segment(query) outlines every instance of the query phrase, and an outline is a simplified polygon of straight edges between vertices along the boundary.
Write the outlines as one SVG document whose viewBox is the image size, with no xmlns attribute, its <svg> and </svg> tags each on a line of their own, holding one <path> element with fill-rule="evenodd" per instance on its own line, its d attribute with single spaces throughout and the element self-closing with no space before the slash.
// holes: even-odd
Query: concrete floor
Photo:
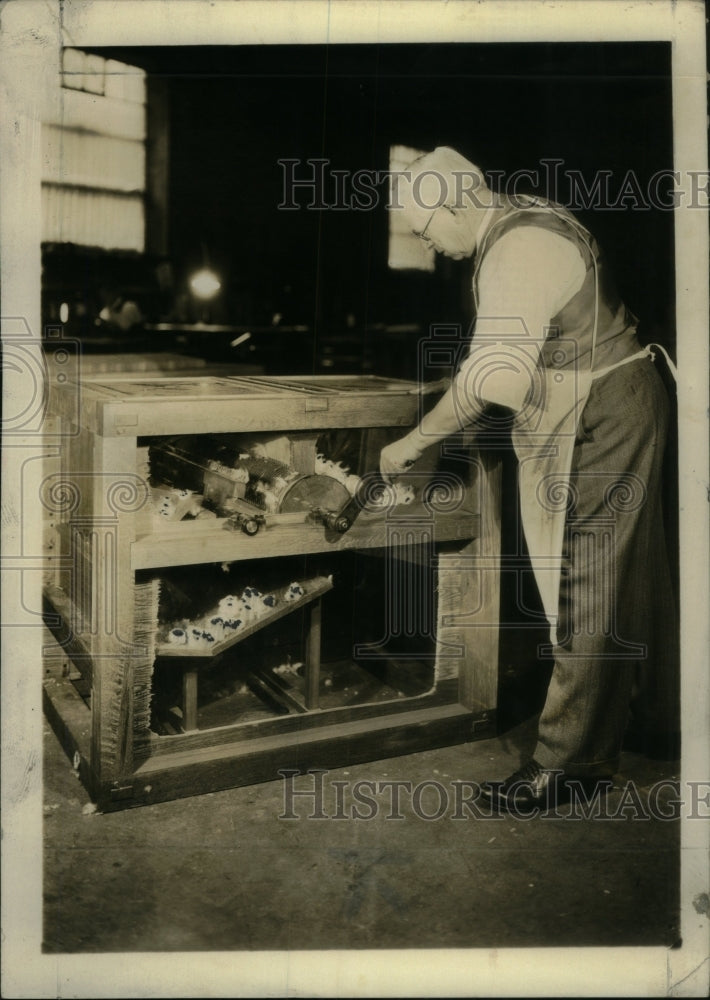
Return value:
<svg viewBox="0 0 710 1000">
<path fill-rule="evenodd" d="M 91 804 L 49 726 L 45 722 L 45 902 L 44 951 L 54 953 L 171 951 L 509 947 L 559 945 L 672 945 L 678 938 L 679 821 L 638 820 L 632 803 L 620 818 L 605 821 L 551 817 L 456 820 L 452 781 L 506 777 L 532 745 L 531 723 L 516 726 L 500 738 L 334 770 L 325 775 L 323 807 L 328 819 L 309 819 L 310 801 L 295 800 L 296 819 L 279 819 L 286 806 L 281 780 L 105 815 L 90 812 Z M 425 820 L 443 802 L 433 785 L 421 790 L 418 805 L 404 792 L 399 800 L 402 819 L 391 819 L 390 792 L 374 794 L 380 813 L 372 819 L 337 819 L 336 781 L 437 781 L 451 798 L 442 818 Z M 632 779 L 642 802 L 655 781 L 678 778 L 678 764 L 653 762 L 627 752 L 607 803 L 612 816 L 623 800 L 625 783 Z M 350 817 L 352 784 L 343 798 L 344 812 Z M 665 808 L 673 796 L 667 785 L 658 799 Z"/>
</svg>

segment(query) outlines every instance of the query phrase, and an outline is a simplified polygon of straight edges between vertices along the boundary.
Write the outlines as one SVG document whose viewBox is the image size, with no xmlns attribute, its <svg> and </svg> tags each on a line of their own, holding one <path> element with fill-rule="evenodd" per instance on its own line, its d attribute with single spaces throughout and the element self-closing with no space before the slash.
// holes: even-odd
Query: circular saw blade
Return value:
<svg viewBox="0 0 710 1000">
<path fill-rule="evenodd" d="M 320 508 L 335 512 L 340 511 L 351 498 L 350 494 L 344 485 L 333 477 L 315 474 L 301 477 L 288 487 L 281 499 L 279 509 L 283 513 L 302 512 L 307 513 L 316 508 Z"/>
</svg>

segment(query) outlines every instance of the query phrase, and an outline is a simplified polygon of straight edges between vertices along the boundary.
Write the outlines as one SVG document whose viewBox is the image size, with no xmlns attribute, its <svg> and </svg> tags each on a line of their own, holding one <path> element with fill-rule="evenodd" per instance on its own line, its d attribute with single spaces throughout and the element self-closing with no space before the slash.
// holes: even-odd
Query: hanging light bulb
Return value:
<svg viewBox="0 0 710 1000">
<path fill-rule="evenodd" d="M 189 283 L 192 291 L 196 297 L 204 300 L 208 300 L 214 297 L 221 287 L 221 283 L 216 274 L 208 269 L 202 269 L 194 274 L 191 278 Z"/>
</svg>

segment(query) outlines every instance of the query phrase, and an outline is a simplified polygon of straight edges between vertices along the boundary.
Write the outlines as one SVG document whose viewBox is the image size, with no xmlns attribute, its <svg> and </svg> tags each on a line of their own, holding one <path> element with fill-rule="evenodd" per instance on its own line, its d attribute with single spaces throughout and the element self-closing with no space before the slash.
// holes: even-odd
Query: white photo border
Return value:
<svg viewBox="0 0 710 1000">
<path fill-rule="evenodd" d="M 29 624 L 24 607 L 39 607 L 40 567 L 23 563 L 23 538 L 41 527 L 25 523 L 14 469 L 37 448 L 36 438 L 18 437 L 3 440 L 2 673 L 3 739 L 3 994 L 8 997 L 247 996 L 616 996 L 707 995 L 709 917 L 693 904 L 709 888 L 708 823 L 681 823 L 681 947 L 370 952 L 240 953 L 238 963 L 232 953 L 142 954 L 123 962 L 120 955 L 45 955 L 41 954 L 42 722 L 39 676 L 41 630 Z M 2 10 L 2 111 L 0 231 L 3 341 L 21 317 L 39 344 L 41 275 L 40 130 L 44 103 L 52 92 L 62 46 L 126 46 L 362 43 L 668 41 L 672 43 L 674 166 L 684 180 L 692 171 L 707 172 L 705 10 L 702 0 L 568 0 L 564 4 L 531 0 L 384 0 L 79 0 L 10 0 Z M 679 422 L 682 694 L 682 783 L 708 780 L 708 636 L 708 214 L 681 205 L 675 209 L 676 301 Z M 5 405 L 18 412 L 34 390 L 25 373 L 8 372 L 4 380 Z"/>
</svg>

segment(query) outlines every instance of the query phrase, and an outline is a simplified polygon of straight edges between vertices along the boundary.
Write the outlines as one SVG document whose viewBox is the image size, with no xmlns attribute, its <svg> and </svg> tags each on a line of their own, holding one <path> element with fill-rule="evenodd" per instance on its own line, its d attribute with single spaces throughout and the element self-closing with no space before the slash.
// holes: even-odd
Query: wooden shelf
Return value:
<svg viewBox="0 0 710 1000">
<path fill-rule="evenodd" d="M 276 606 L 253 622 L 244 625 L 232 636 L 217 643 L 208 649 L 178 645 L 167 642 L 159 643 L 156 650 L 157 656 L 181 659 L 212 659 L 269 625 L 295 611 L 306 606 L 333 588 L 332 578 L 327 577 L 317 577 L 300 583 L 306 593 L 296 601 L 286 601 L 284 595 L 287 588 L 278 589 L 274 595 L 277 600 Z"/>
<path fill-rule="evenodd" d="M 466 540 L 478 537 L 480 529 L 480 516 L 461 508 L 454 513 L 439 513 L 435 516 L 420 504 L 415 503 L 386 513 L 363 511 L 349 531 L 343 534 L 327 531 L 322 525 L 289 515 L 267 516 L 267 523 L 252 537 L 241 531 L 224 531 L 224 519 L 186 521 L 170 523 L 160 530 L 140 535 L 131 546 L 131 565 L 134 570 L 214 562 L 232 561 L 354 549 L 381 548 L 388 545 L 434 541 Z"/>
</svg>

